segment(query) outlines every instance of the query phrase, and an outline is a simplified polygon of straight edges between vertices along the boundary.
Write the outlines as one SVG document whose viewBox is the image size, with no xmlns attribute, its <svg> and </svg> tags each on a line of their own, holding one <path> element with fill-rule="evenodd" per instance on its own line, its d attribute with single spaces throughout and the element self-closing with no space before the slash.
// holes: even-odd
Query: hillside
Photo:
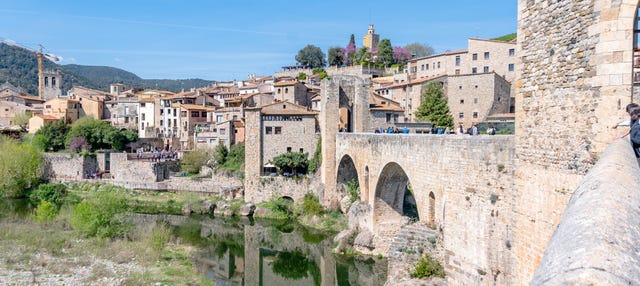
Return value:
<svg viewBox="0 0 640 286">
<path fill-rule="evenodd" d="M 57 69 L 62 71 L 63 75 L 62 89 L 64 93 L 74 85 L 80 85 L 90 88 L 108 91 L 110 83 L 123 83 L 126 87 L 149 88 L 160 89 L 178 92 L 183 89 L 207 86 L 215 82 L 201 79 L 185 79 L 181 80 L 163 79 L 143 79 L 132 73 L 118 68 L 102 66 L 87 66 L 71 64 L 67 65 L 58 65 L 51 61 L 45 58 L 44 65 L 46 69 Z M 24 89 L 30 94 L 37 95 L 37 61 L 36 56 L 33 52 L 20 47 L 0 43 L 0 83 L 9 82 L 14 85 Z"/>
<path fill-rule="evenodd" d="M 508 42 L 515 41 L 517 37 L 517 33 L 510 33 L 512 34 L 503 35 L 503 36 L 491 39 L 492 40 Z"/>
</svg>

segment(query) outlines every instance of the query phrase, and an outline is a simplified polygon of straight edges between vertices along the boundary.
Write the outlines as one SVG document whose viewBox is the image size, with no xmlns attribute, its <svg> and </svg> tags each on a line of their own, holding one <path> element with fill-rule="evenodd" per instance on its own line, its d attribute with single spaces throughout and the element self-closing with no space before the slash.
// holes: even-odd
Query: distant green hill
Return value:
<svg viewBox="0 0 640 286">
<path fill-rule="evenodd" d="M 517 33 L 512 33 L 503 36 L 491 39 L 492 40 L 501 41 L 510 42 L 516 40 L 517 36 Z"/>
<path fill-rule="evenodd" d="M 185 79 L 181 80 L 161 79 L 143 79 L 132 73 L 118 68 L 102 66 L 87 66 L 71 64 L 67 65 L 58 65 L 50 61 L 45 58 L 44 65 L 46 69 L 59 69 L 63 74 L 62 88 L 64 93 L 74 85 L 80 85 L 90 88 L 108 91 L 110 83 L 123 83 L 126 87 L 149 88 L 167 90 L 175 92 L 179 92 L 183 89 L 187 90 L 193 87 L 201 87 L 211 85 L 214 81 L 198 79 Z M 0 84 L 7 81 L 16 86 L 23 87 L 29 94 L 37 95 L 37 61 L 35 53 L 20 47 L 0 43 Z"/>
</svg>

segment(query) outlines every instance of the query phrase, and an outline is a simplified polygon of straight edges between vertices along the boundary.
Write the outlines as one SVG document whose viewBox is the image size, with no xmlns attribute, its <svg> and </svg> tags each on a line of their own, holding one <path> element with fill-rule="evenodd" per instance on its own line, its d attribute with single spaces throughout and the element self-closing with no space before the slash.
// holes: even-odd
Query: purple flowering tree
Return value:
<svg viewBox="0 0 640 286">
<path fill-rule="evenodd" d="M 345 47 L 344 51 L 347 65 L 352 65 L 353 63 L 353 59 L 357 50 L 355 44 L 356 43 L 350 43 Z"/>
<path fill-rule="evenodd" d="M 393 48 L 393 59 L 394 63 L 400 64 L 404 64 L 409 60 L 411 59 L 411 55 L 406 49 L 402 47 L 397 46 Z"/>
<path fill-rule="evenodd" d="M 84 136 L 78 136 L 73 138 L 70 142 L 69 147 L 72 151 L 76 152 L 85 151 L 89 150 L 89 144 Z"/>
</svg>

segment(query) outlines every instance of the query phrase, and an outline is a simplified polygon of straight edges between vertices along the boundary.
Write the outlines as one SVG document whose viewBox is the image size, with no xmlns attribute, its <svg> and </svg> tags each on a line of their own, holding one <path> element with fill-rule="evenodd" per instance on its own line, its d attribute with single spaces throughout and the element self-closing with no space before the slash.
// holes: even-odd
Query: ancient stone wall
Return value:
<svg viewBox="0 0 640 286">
<path fill-rule="evenodd" d="M 169 178 L 169 165 L 176 164 L 172 161 L 164 162 L 150 162 L 143 160 L 138 160 L 134 158 L 128 159 L 129 155 L 126 153 L 110 153 L 111 176 L 114 182 L 160 182 L 168 178 Z"/>
<path fill-rule="evenodd" d="M 44 161 L 43 178 L 46 180 L 57 182 L 67 182 L 81 180 L 88 177 L 86 175 L 97 171 L 98 165 L 95 157 L 87 156 L 83 156 L 79 154 L 67 153 L 45 153 L 43 157 Z"/>
<path fill-rule="evenodd" d="M 320 181 L 318 175 L 312 174 L 307 177 L 301 178 L 289 178 L 281 176 L 276 177 L 266 176 L 259 177 L 255 191 L 252 191 L 252 202 L 259 202 L 269 200 L 274 197 L 290 197 L 297 203 L 302 202 L 304 195 L 309 192 L 319 197 L 322 197 L 324 190 L 323 186 Z"/>
<path fill-rule="evenodd" d="M 374 233 L 380 234 L 390 222 L 398 227 L 402 226 L 396 220 L 400 215 L 397 208 L 379 206 L 385 203 L 379 198 L 391 195 L 389 191 L 396 184 L 409 183 L 413 190 L 420 221 L 430 221 L 432 215 L 436 228 L 442 229 L 445 252 L 443 260 L 447 274 L 447 281 L 455 285 L 490 285 L 495 282 L 499 285 L 513 285 L 512 275 L 513 253 L 512 247 L 513 239 L 511 230 L 513 201 L 514 145 L 514 136 L 492 136 L 396 134 L 356 134 L 340 133 L 337 137 L 335 162 L 340 162 L 344 156 L 352 157 L 356 169 L 363 201 L 373 208 L 373 216 L 368 227 Z M 385 249 L 385 245 L 377 244 L 376 251 Z M 402 197 L 396 197 L 395 201 L 402 205 Z M 402 181 L 402 172 L 406 175 L 406 181 Z M 335 180 L 340 169 L 332 176 Z"/>
<path fill-rule="evenodd" d="M 570 197 L 582 178 L 593 165 L 613 136 L 611 127 L 625 118 L 624 106 L 631 101 L 631 78 L 634 17 L 638 0 L 602 0 L 546 1 L 518 0 L 518 47 L 516 52 L 520 60 L 521 70 L 516 82 L 516 157 L 514 225 L 514 241 L 516 282 L 523 285 L 529 282 Z"/>
<path fill-rule="evenodd" d="M 640 249 L 640 208 L 640 168 L 628 140 L 617 140 L 608 147 L 596 165 L 589 171 L 571 198 L 557 228 L 546 249 L 540 266 L 533 279 L 531 285 L 587 285 L 591 284 L 602 285 L 631 285 L 640 282 L 640 253 L 634 250 Z"/>
</svg>

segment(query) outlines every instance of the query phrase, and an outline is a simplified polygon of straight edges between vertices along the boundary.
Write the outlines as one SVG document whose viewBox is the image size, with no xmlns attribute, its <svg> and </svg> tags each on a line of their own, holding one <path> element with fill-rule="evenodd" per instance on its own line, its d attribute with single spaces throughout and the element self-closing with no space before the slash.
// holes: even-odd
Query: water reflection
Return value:
<svg viewBox="0 0 640 286">
<path fill-rule="evenodd" d="M 199 250 L 194 259 L 195 265 L 208 279 L 215 281 L 215 285 L 310 285 L 314 286 L 325 285 L 383 285 L 386 279 L 387 265 L 386 259 L 350 257 L 339 256 L 332 253 L 333 244 L 330 237 L 291 222 L 279 222 L 258 220 L 250 221 L 245 219 L 203 218 L 171 216 L 162 216 L 161 220 L 168 221 L 173 227 L 173 232 L 181 243 L 186 243 L 196 246 Z M 149 221 L 153 217 L 140 215 L 139 219 Z"/>
</svg>

